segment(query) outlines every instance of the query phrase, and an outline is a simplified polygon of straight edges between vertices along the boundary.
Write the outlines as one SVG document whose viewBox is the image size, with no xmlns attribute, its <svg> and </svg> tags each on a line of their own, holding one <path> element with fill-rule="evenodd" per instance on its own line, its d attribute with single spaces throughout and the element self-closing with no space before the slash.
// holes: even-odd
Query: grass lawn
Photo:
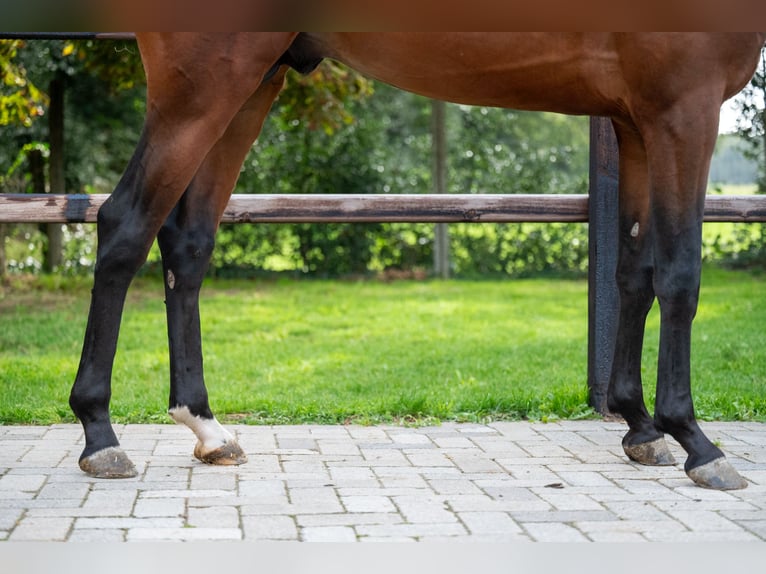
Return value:
<svg viewBox="0 0 766 574">
<path fill-rule="evenodd" d="M 542 419 L 592 416 L 587 404 L 587 285 L 585 281 L 538 279 L 534 280 L 421 282 L 329 281 L 209 281 L 203 290 L 202 309 L 206 375 L 213 410 L 224 420 L 253 423 L 434 422 L 439 420 Z M 0 423 L 45 423 L 74 421 L 66 400 L 76 371 L 87 314 L 90 281 L 41 278 L 0 291 Z M 766 332 L 765 277 L 706 267 L 703 277 L 702 301 L 695 326 L 693 349 L 694 392 L 698 415 L 703 419 L 766 420 Z M 112 411 L 115 422 L 167 422 L 168 366 L 162 286 L 157 280 L 139 279 L 130 290 L 114 371 Z M 652 400 L 659 320 L 655 307 L 648 323 L 644 370 L 647 399 Z"/>
</svg>

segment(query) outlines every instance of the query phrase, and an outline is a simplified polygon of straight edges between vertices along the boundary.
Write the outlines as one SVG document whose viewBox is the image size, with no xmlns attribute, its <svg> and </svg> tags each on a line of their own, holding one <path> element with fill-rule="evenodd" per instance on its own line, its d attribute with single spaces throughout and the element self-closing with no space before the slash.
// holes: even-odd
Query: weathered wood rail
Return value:
<svg viewBox="0 0 766 574">
<path fill-rule="evenodd" d="M 510 223 L 533 222 L 589 222 L 589 196 L 554 194 L 543 195 L 525 194 L 512 195 L 438 194 L 330 194 L 320 195 L 236 194 L 231 197 L 221 223 L 302 223 L 439 222 Z M 0 223 L 95 223 L 98 209 L 109 196 L 105 194 L 73 194 L 69 195 L 33 194 L 0 194 Z M 707 196 L 705 204 L 705 222 L 766 222 L 766 196 Z"/>
</svg>

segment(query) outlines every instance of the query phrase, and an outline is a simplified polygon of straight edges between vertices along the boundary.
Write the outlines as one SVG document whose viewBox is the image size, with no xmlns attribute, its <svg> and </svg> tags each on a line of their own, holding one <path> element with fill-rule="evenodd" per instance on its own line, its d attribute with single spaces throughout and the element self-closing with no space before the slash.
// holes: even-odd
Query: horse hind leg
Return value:
<svg viewBox="0 0 766 574">
<path fill-rule="evenodd" d="M 696 421 L 692 400 L 690 374 L 691 329 L 698 302 L 701 267 L 701 236 L 705 194 L 709 164 L 717 134 L 717 111 L 710 101 L 682 102 L 659 122 L 646 127 L 644 134 L 648 160 L 655 169 L 650 169 L 654 264 L 653 286 L 660 305 L 661 321 L 654 423 L 657 428 L 672 435 L 689 455 L 685 463 L 685 472 L 698 486 L 723 490 L 745 488 L 747 483 L 725 458 L 723 453 L 705 435 Z M 698 110 L 693 115 L 687 110 Z"/>
<path fill-rule="evenodd" d="M 630 459 L 645 465 L 673 465 L 675 461 L 661 433 L 656 427 L 645 406 L 641 376 L 641 361 L 646 317 L 654 301 L 653 276 L 652 226 L 650 217 L 648 172 L 644 147 L 639 135 L 631 125 L 614 122 L 620 150 L 619 246 L 617 281 L 620 299 L 620 308 L 614 355 L 607 396 L 607 405 L 610 411 L 621 415 L 630 427 L 622 442 L 623 449 Z"/>
<path fill-rule="evenodd" d="M 199 439 L 193 452 L 195 457 L 208 464 L 237 465 L 246 462 L 247 457 L 233 436 L 216 419 L 210 407 L 204 380 L 199 307 L 199 293 L 214 246 L 214 236 L 246 155 L 259 132 L 272 103 L 281 89 L 286 68 L 282 67 L 257 90 L 234 118 L 223 136 L 210 151 L 183 197 L 157 235 L 163 261 L 170 358 L 170 381 L 169 414 L 177 423 L 187 425 Z"/>
<path fill-rule="evenodd" d="M 170 361 L 170 390 L 169 413 L 176 422 L 186 424 L 199 439 L 194 455 L 205 462 L 216 462 L 228 464 L 242 464 L 247 458 L 232 435 L 217 422 L 210 409 L 203 375 L 199 307 L 199 292 L 212 251 L 217 221 L 214 211 L 205 210 L 205 205 L 198 204 L 198 185 L 194 180 L 158 234 L 158 242 L 162 254 Z"/>
</svg>

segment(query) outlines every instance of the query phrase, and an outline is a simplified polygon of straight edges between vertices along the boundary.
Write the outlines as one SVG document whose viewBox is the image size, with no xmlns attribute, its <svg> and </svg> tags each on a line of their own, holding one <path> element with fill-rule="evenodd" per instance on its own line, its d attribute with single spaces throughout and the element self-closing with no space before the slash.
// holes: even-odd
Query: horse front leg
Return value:
<svg viewBox="0 0 766 574">
<path fill-rule="evenodd" d="M 616 122 L 615 127 L 620 149 L 619 252 L 616 278 L 620 297 L 620 307 L 613 362 L 607 396 L 607 405 L 610 411 L 621 415 L 630 427 L 622 442 L 624 451 L 631 460 L 648 465 L 670 465 L 676 463 L 662 435 L 645 406 L 641 374 L 642 356 L 646 317 L 655 299 L 653 284 L 653 233 L 650 214 L 649 187 L 646 153 L 642 142 L 634 127 Z"/>
<path fill-rule="evenodd" d="M 695 483 L 703 487 L 724 490 L 745 488 L 747 484 L 700 428 L 695 417 L 691 389 L 690 363 L 692 323 L 697 310 L 701 269 L 701 241 L 705 194 L 709 164 L 716 138 L 717 128 L 715 108 L 708 115 L 697 113 L 691 118 L 685 110 L 706 109 L 687 103 L 681 106 L 662 129 L 647 131 L 646 144 L 650 162 L 652 211 L 654 233 L 654 289 L 660 305 L 661 319 L 655 413 L 655 423 L 657 428 L 672 435 L 689 455 L 685 463 L 685 472 Z"/>
<path fill-rule="evenodd" d="M 99 244 L 91 305 L 79 369 L 70 396 L 70 406 L 83 425 L 86 443 L 79 466 L 94 477 L 127 477 L 135 475 L 135 468 L 121 449 L 110 422 L 111 374 L 124 301 L 129 284 L 145 258 L 152 242 L 216 143 L 223 137 L 237 112 L 258 90 L 264 75 L 290 45 L 296 33 L 232 34 L 138 34 L 138 42 L 147 76 L 147 114 L 141 139 L 128 167 L 116 190 L 99 211 Z M 259 76 L 257 70 L 233 64 L 250 61 L 259 62 L 263 73 Z M 183 308 L 187 303 L 171 298 L 171 308 Z M 191 345 L 181 355 L 196 353 Z M 179 321 L 173 332 L 184 328 Z"/>
<path fill-rule="evenodd" d="M 69 398 L 70 407 L 83 425 L 86 443 L 79 461 L 80 468 L 89 475 L 100 478 L 122 478 L 136 476 L 136 468 L 121 449 L 110 420 L 111 376 L 125 297 L 132 278 L 143 263 L 159 226 L 146 210 L 144 204 L 137 200 L 145 191 L 144 168 L 149 150 L 145 131 L 123 177 L 113 193 L 100 209 L 98 215 L 98 246 L 90 308 L 79 367 Z M 169 195 L 155 198 L 154 207 L 157 212 L 169 211 L 176 198 Z"/>
<path fill-rule="evenodd" d="M 193 452 L 196 458 L 208 464 L 237 465 L 246 462 L 246 455 L 233 436 L 216 419 L 210 407 L 204 379 L 199 306 L 199 294 L 214 246 L 214 238 L 219 222 L 235 184 L 245 157 L 260 130 L 273 101 L 281 89 L 286 68 L 282 68 L 257 90 L 231 122 L 226 132 L 209 153 L 186 192 L 160 231 L 158 239 L 163 261 L 170 361 L 170 383 L 169 414 L 176 422 L 187 425 L 199 439 Z"/>
</svg>

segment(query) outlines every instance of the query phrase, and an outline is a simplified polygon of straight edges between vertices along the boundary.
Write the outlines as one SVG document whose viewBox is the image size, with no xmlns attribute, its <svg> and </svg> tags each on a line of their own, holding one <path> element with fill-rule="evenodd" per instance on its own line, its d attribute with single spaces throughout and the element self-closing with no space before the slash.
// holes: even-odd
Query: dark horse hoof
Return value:
<svg viewBox="0 0 766 574">
<path fill-rule="evenodd" d="M 726 459 L 722 457 L 697 467 L 686 470 L 687 475 L 700 487 L 719 490 L 732 490 L 743 489 L 747 487 L 748 483 L 733 467 Z"/>
<path fill-rule="evenodd" d="M 667 466 L 677 464 L 665 441 L 664 436 L 652 441 L 634 445 L 630 445 L 623 441 L 623 448 L 626 455 L 632 460 L 641 464 L 653 466 Z"/>
<path fill-rule="evenodd" d="M 194 456 L 199 460 L 207 464 L 220 465 L 240 465 L 247 462 L 247 458 L 244 452 L 236 441 L 232 440 L 227 442 L 222 446 L 210 451 L 204 451 L 202 443 L 198 442 L 194 451 Z"/>
<path fill-rule="evenodd" d="M 137 476 L 138 472 L 133 464 L 121 448 L 117 447 L 110 447 L 101 450 L 87 457 L 80 459 L 79 464 L 80 468 L 91 477 L 98 478 L 131 478 Z"/>
</svg>

